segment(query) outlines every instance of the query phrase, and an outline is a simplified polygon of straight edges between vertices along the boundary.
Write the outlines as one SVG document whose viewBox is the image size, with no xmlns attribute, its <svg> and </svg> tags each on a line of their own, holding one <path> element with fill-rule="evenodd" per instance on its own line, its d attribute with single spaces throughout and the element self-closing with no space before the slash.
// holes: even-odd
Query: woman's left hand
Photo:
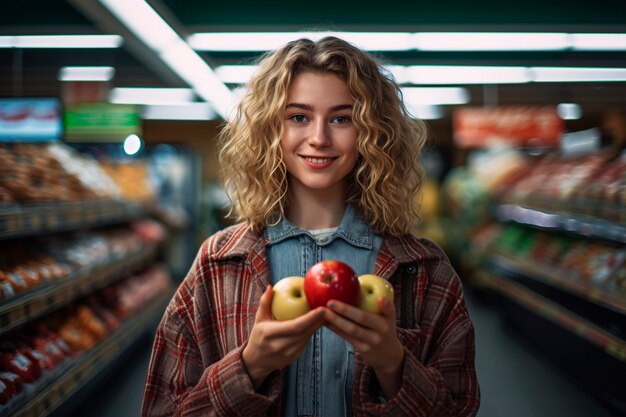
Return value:
<svg viewBox="0 0 626 417">
<path fill-rule="evenodd" d="M 404 358 L 404 349 L 397 336 L 395 323 L 396 319 L 394 305 L 382 296 L 379 302 L 381 310 L 381 315 L 370 313 L 353 306 L 334 300 L 329 301 L 325 314 L 326 326 L 335 333 L 354 346 L 361 356 L 366 364 L 374 369 L 382 389 L 388 399 L 392 398 L 398 391 L 401 385 L 402 372 L 402 366 Z"/>
</svg>

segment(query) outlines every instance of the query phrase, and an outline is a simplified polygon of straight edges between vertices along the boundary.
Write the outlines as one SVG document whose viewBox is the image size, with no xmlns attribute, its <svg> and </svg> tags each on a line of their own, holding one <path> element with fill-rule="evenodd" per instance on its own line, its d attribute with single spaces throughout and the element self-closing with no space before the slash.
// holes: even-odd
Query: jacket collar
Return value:
<svg viewBox="0 0 626 417">
<path fill-rule="evenodd" d="M 354 246 L 371 249 L 373 244 L 373 232 L 363 218 L 356 211 L 352 205 L 347 205 L 341 222 L 337 230 L 326 244 L 337 238 L 341 238 Z M 284 217 L 277 225 L 266 228 L 264 235 L 268 245 L 274 244 L 295 236 L 304 235 L 312 236 L 310 232 L 296 226 Z"/>
</svg>

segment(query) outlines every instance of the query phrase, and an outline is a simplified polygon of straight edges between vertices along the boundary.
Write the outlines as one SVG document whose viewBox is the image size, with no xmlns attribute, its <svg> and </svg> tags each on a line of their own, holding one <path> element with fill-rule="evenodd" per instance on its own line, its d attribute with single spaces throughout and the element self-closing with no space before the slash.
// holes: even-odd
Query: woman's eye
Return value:
<svg viewBox="0 0 626 417">
<path fill-rule="evenodd" d="M 299 114 L 298 114 L 291 117 L 289 118 L 292 120 L 296 122 L 300 123 L 304 122 L 308 120 L 305 115 Z"/>
<path fill-rule="evenodd" d="M 342 124 L 350 121 L 350 118 L 347 116 L 338 116 L 333 119 L 334 124 L 335 123 L 337 123 Z"/>
</svg>

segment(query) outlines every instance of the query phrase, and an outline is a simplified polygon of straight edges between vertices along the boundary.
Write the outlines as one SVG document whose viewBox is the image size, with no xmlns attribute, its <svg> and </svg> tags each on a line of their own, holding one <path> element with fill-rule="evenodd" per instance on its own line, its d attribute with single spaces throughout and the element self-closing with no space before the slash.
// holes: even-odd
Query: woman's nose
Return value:
<svg viewBox="0 0 626 417">
<path fill-rule="evenodd" d="M 330 143 L 330 138 L 327 126 L 325 122 L 321 121 L 317 121 L 311 124 L 312 131 L 309 137 L 309 143 L 313 146 L 328 146 Z"/>
</svg>

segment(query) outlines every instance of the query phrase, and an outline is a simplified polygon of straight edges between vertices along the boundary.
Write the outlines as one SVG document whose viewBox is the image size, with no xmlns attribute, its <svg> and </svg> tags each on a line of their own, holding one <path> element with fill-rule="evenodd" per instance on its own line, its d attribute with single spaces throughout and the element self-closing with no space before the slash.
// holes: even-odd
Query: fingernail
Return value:
<svg viewBox="0 0 626 417">
<path fill-rule="evenodd" d="M 336 306 L 337 305 L 333 302 L 330 302 L 328 305 L 329 307 L 334 309 Z"/>
</svg>

